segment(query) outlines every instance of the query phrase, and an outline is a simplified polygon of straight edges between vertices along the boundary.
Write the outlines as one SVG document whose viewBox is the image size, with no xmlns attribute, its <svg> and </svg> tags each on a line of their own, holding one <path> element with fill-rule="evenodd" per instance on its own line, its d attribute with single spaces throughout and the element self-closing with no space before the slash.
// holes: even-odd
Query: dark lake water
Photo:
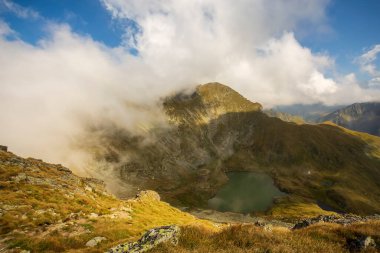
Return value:
<svg viewBox="0 0 380 253">
<path fill-rule="evenodd" d="M 216 196 L 208 201 L 209 208 L 219 211 L 225 212 L 226 211 L 242 213 L 247 213 L 255 211 L 266 211 L 272 204 L 274 198 L 283 196 L 286 194 L 282 192 L 275 186 L 271 177 L 263 173 L 247 172 L 232 172 L 227 174 L 229 180 L 219 191 Z"/>
</svg>

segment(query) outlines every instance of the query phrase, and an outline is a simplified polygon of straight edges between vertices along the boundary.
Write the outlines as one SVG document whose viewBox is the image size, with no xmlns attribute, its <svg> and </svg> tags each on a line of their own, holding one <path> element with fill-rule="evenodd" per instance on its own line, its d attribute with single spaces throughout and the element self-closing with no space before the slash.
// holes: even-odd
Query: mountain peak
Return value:
<svg viewBox="0 0 380 253">
<path fill-rule="evenodd" d="M 207 105 L 217 107 L 221 107 L 227 112 L 239 112 L 258 111 L 262 111 L 262 105 L 258 103 L 251 102 L 240 94 L 228 86 L 222 84 L 217 82 L 209 83 L 197 86 L 196 91 L 197 94 L 202 97 L 203 102 Z"/>
<path fill-rule="evenodd" d="M 190 94 L 189 93 L 181 92 L 166 98 L 163 104 L 166 111 L 172 121 L 205 123 L 222 115 L 235 112 L 258 112 L 262 110 L 262 105 L 258 103 L 252 102 L 228 86 L 215 82 L 197 86 L 194 92 Z"/>
</svg>

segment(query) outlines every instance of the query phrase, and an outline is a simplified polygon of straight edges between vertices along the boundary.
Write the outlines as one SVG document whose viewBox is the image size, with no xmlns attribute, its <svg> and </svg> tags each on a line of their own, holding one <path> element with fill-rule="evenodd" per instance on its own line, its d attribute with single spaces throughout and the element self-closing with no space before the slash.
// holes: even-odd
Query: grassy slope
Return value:
<svg viewBox="0 0 380 253">
<path fill-rule="evenodd" d="M 178 246 L 164 244 L 153 250 L 149 253 L 186 253 L 190 252 L 205 253 L 213 252 L 218 253 L 237 252 L 235 253 L 262 252 L 281 252 L 285 253 L 302 252 L 316 252 L 325 253 L 348 252 L 347 240 L 358 238 L 360 236 L 370 236 L 379 242 L 380 238 L 380 222 L 370 222 L 345 226 L 333 224 L 317 224 L 301 230 L 291 231 L 281 228 L 275 228 L 271 231 L 266 231 L 261 228 L 250 225 L 242 225 L 232 226 L 215 233 L 196 227 L 189 227 L 185 228 L 180 238 Z M 378 252 L 373 248 L 368 248 L 365 252 Z"/>
<path fill-rule="evenodd" d="M 236 225 L 215 227 L 212 223 L 200 220 L 169 205 L 159 200 L 157 195 L 153 192 L 146 192 L 137 198 L 125 201 L 118 200 L 105 192 L 103 186 L 100 182 L 89 179 L 80 178 L 65 170 L 59 165 L 48 164 L 36 159 L 24 159 L 9 153 L 0 151 L 0 185 L 1 189 L 0 200 L 1 204 L 0 229 L 0 248 L 6 248 L 10 252 L 19 252 L 24 249 L 33 252 L 103 252 L 114 245 L 127 241 L 135 241 L 141 236 L 143 232 L 153 227 L 171 224 L 177 224 L 181 226 L 182 230 L 178 246 L 163 244 L 149 252 L 174 252 L 178 253 L 191 252 L 331 252 L 347 252 L 346 243 L 347 239 L 353 239 L 363 235 L 372 237 L 378 242 L 380 238 L 380 222 L 375 221 L 345 226 L 330 224 L 320 224 L 294 231 L 279 227 L 275 227 L 271 230 L 251 225 Z M 103 236 L 109 239 L 93 248 L 86 248 L 84 243 L 96 236 Z M 115 210 L 124 210 L 128 213 L 127 217 L 110 218 L 109 215 L 115 214 Z M 26 173 L 29 179 L 23 179 L 18 182 L 14 178 L 21 173 Z M 50 185 L 40 185 L 32 184 L 33 180 L 37 178 Z M 87 217 L 89 213 L 97 213 L 101 217 L 95 218 Z M 53 210 L 55 214 L 42 213 L 37 210 Z M 66 218 L 75 212 L 79 217 Z M 69 197 L 72 193 L 74 198 Z M 369 250 L 365 252 L 376 252 Z"/>
<path fill-rule="evenodd" d="M 49 164 L 35 159 L 24 159 L 7 152 L 0 151 L 0 229 L 0 248 L 9 247 L 18 253 L 18 249 L 32 250 L 32 252 L 60 252 L 64 251 L 77 252 L 102 252 L 116 244 L 136 239 L 145 231 L 153 227 L 172 224 L 185 225 L 193 224 L 212 228 L 211 223 L 199 220 L 189 214 L 182 212 L 166 203 L 158 200 L 154 196 L 146 195 L 139 198 L 126 201 L 119 200 L 105 192 L 103 185 L 95 180 L 80 178 L 68 172 L 59 170 L 62 166 Z M 96 236 L 105 236 L 108 240 L 95 248 L 86 248 L 84 243 Z M 23 179 L 18 182 L 13 178 L 21 173 L 25 173 L 29 179 Z M 36 178 L 43 180 L 42 185 L 37 185 L 29 181 Z M 97 213 L 99 218 L 90 218 L 89 213 Z M 109 215 L 121 213 L 125 215 L 113 218 Z"/>
</svg>

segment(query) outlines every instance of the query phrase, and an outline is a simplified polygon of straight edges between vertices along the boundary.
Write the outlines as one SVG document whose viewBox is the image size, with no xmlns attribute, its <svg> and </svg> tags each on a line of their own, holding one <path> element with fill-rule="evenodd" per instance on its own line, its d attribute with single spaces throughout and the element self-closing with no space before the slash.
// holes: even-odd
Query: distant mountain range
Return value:
<svg viewBox="0 0 380 253">
<path fill-rule="evenodd" d="M 373 102 L 369 103 L 356 103 L 351 105 L 335 111 L 323 117 L 318 120 L 319 122 L 330 121 L 336 124 L 352 130 L 369 133 L 375 135 L 380 136 L 380 102 Z"/>
<path fill-rule="evenodd" d="M 374 135 L 380 136 L 380 102 L 368 102 L 366 103 L 356 103 L 346 106 L 340 105 L 332 106 L 328 106 L 321 104 L 316 104 L 308 105 L 298 104 L 286 106 L 277 106 L 272 109 L 263 111 L 270 117 L 276 117 L 284 121 L 298 123 L 321 123 L 328 121 L 351 130 L 368 133 Z"/>
<path fill-rule="evenodd" d="M 273 108 L 273 110 L 279 112 L 303 118 L 304 122 L 318 122 L 319 119 L 335 111 L 345 107 L 347 105 L 335 105 L 331 106 L 325 105 L 321 103 L 318 103 L 314 104 L 302 104 L 284 105 L 280 105 Z"/>
</svg>

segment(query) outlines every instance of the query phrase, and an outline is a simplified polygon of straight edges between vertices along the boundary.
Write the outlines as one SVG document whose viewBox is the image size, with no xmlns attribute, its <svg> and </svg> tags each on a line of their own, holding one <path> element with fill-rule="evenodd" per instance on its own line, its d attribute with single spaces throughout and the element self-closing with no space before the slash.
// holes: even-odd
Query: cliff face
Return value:
<svg viewBox="0 0 380 253">
<path fill-rule="evenodd" d="M 359 213 L 370 213 L 380 211 L 380 197 L 377 193 L 380 186 L 380 165 L 379 156 L 380 138 L 347 131 L 341 128 L 326 124 L 318 125 L 296 124 L 282 121 L 276 118 L 271 118 L 262 113 L 260 104 L 251 102 L 228 87 L 217 83 L 201 85 L 191 94 L 178 93 L 163 100 L 163 107 L 167 117 L 168 126 L 152 128 L 146 135 L 135 135 L 113 125 L 105 125 L 95 129 L 90 133 L 101 137 L 103 149 L 99 149 L 95 146 L 90 147 L 97 159 L 108 162 L 123 181 L 140 189 L 153 189 L 159 192 L 163 199 L 177 205 L 202 207 L 228 179 L 225 173 L 231 171 L 255 171 L 267 173 L 274 179 L 277 187 L 289 194 L 277 203 L 273 210 L 280 213 L 290 207 L 304 208 L 314 206 L 318 203 L 324 206 L 329 206 L 337 210 Z"/>
<path fill-rule="evenodd" d="M 369 133 L 375 135 L 380 136 L 380 103 L 373 102 L 375 103 L 356 103 L 334 112 L 324 117 L 319 120 L 321 122 L 326 121 L 330 121 L 336 124 L 352 130 Z"/>
</svg>

